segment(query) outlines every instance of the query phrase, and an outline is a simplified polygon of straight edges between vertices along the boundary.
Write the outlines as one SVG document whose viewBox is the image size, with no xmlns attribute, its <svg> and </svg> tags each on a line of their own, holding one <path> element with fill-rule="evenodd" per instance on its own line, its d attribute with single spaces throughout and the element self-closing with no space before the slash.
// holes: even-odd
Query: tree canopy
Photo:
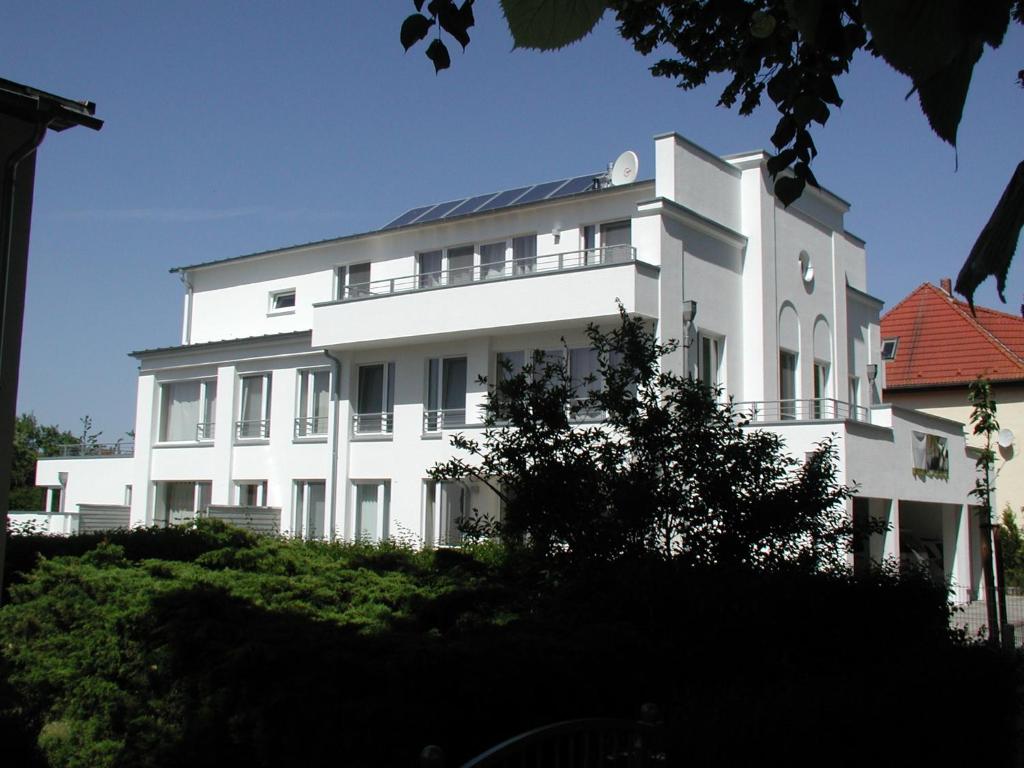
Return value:
<svg viewBox="0 0 1024 768">
<path fill-rule="evenodd" d="M 78 442 L 78 438 L 73 434 L 55 425 L 41 425 L 33 413 L 24 413 L 16 418 L 9 501 L 9 508 L 13 510 L 31 510 L 42 509 L 43 499 L 43 491 L 35 486 L 36 461 L 39 457 L 56 455 L 60 445 Z"/>
<path fill-rule="evenodd" d="M 567 366 L 567 355 L 537 354 L 517 372 L 506 365 L 488 394 L 482 440 L 456 435 L 452 444 L 470 455 L 435 466 L 430 474 L 437 480 L 458 481 L 472 476 L 502 495 L 506 511 L 496 530 L 508 545 L 533 549 L 542 556 L 578 562 L 657 559 L 692 565 L 769 570 L 783 568 L 844 569 L 852 531 L 843 504 L 850 491 L 838 482 L 834 448 L 827 440 L 802 461 L 788 453 L 778 433 L 745 428 L 746 420 L 714 389 L 661 368 L 661 359 L 675 349 L 676 343 L 659 344 L 642 319 L 629 316 L 620 308 L 621 324 L 607 333 L 592 325 L 588 332 L 591 349 L 576 352 L 593 356 L 588 366 L 597 372 L 585 377 Z M 470 519 L 469 529 L 481 523 L 488 534 L 496 532 L 493 522 Z"/>
<path fill-rule="evenodd" d="M 660 57 L 651 67 L 652 75 L 676 80 L 681 89 L 696 88 L 718 73 L 732 76 L 719 96 L 719 106 L 737 107 L 741 115 L 751 114 L 766 94 L 780 115 L 771 140 L 778 152 L 768 163 L 778 197 L 786 206 L 798 198 L 807 184 L 817 185 L 810 165 L 818 153 L 810 129 L 827 124 L 832 109 L 844 103 L 836 81 L 848 72 L 854 55 L 861 50 L 883 59 L 907 78 L 934 133 L 954 147 L 974 67 L 987 47 L 1000 47 L 1010 23 L 1024 24 L 1024 0 L 819 0 L 500 0 L 516 47 L 553 51 L 586 37 L 608 10 L 614 14 L 620 34 L 642 55 Z M 998 293 L 1003 300 L 1007 272 L 1024 222 L 1024 165 L 1021 161 L 959 274 L 955 288 L 973 304 L 974 290 L 989 276 L 996 277 Z M 400 40 L 406 50 L 436 31 L 425 52 L 438 72 L 452 65 L 442 31 L 466 49 L 474 22 L 472 0 L 412 0 L 416 11 L 401 25 Z M 1024 88 L 1024 68 L 1015 75 Z"/>
</svg>

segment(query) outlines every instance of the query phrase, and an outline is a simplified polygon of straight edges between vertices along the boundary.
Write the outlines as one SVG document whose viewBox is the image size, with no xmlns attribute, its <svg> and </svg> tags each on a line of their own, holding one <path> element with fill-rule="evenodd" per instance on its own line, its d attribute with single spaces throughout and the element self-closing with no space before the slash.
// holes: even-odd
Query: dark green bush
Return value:
<svg viewBox="0 0 1024 768">
<path fill-rule="evenodd" d="M 52 766 L 189 766 L 412 766 L 425 743 L 442 744 L 454 765 L 506 737 L 547 722 L 589 715 L 633 716 L 640 702 L 657 701 L 667 714 L 673 753 L 693 765 L 824 761 L 863 765 L 864 751 L 882 750 L 881 731 L 896 736 L 884 749 L 893 762 L 1004 759 L 1013 735 L 1015 670 L 1003 657 L 960 644 L 948 631 L 945 595 L 927 583 L 878 575 L 871 578 L 699 569 L 663 561 L 625 561 L 572 573 L 545 570 L 491 545 L 468 552 L 415 552 L 395 546 L 372 547 L 254 539 L 228 529 L 194 531 L 201 548 L 181 532 L 167 531 L 169 558 L 136 557 L 159 550 L 160 533 L 145 532 L 146 547 L 126 536 L 79 554 L 44 559 L 11 590 L 12 603 L 0 611 L 0 646 L 9 689 L 0 698 L 14 720 Z M 991 706 L 961 708 L 956 727 L 996 736 L 950 743 L 933 734 L 955 703 L 981 698 Z"/>
</svg>

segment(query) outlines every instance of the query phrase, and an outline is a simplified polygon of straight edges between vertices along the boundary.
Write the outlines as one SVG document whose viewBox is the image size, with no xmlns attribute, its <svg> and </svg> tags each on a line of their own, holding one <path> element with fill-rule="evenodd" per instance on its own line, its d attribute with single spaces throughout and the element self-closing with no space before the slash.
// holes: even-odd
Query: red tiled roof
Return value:
<svg viewBox="0 0 1024 768">
<path fill-rule="evenodd" d="M 990 381 L 1024 380 L 1024 318 L 978 306 L 973 317 L 967 304 L 957 300 L 938 287 L 925 282 L 881 317 L 881 339 L 899 338 L 895 358 L 886 362 L 886 389 L 897 388 L 967 384 L 984 374 Z"/>
</svg>

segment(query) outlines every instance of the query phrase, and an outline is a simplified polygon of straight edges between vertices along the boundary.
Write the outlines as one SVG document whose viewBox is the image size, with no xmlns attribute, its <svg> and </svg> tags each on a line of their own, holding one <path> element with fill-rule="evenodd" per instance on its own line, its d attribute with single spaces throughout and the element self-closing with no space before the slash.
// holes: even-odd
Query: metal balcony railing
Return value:
<svg viewBox="0 0 1024 768">
<path fill-rule="evenodd" d="M 423 430 L 428 433 L 441 431 L 443 429 L 466 426 L 466 409 L 449 409 L 427 410 L 424 413 L 424 419 Z"/>
<path fill-rule="evenodd" d="M 66 444 L 59 446 L 59 456 L 64 457 L 132 457 L 134 453 L 134 442 L 120 442 L 87 444 L 80 443 Z"/>
<path fill-rule="evenodd" d="M 264 420 L 240 420 L 235 423 L 235 433 L 237 439 L 265 439 L 269 437 L 270 422 L 269 418 Z"/>
<path fill-rule="evenodd" d="M 294 437 L 296 438 L 325 436 L 327 434 L 328 420 L 328 416 L 315 416 L 311 417 L 299 417 L 295 419 L 294 426 Z"/>
<path fill-rule="evenodd" d="M 196 431 L 196 441 L 210 441 L 214 440 L 215 434 L 215 422 L 201 422 L 197 424 Z"/>
<path fill-rule="evenodd" d="M 753 401 L 737 402 L 733 404 L 734 412 L 747 418 L 754 423 L 784 421 L 848 420 L 863 422 L 870 422 L 869 408 L 830 398 L 817 399 L 789 399 L 773 401 Z"/>
<path fill-rule="evenodd" d="M 543 273 L 572 271 L 603 265 L 636 262 L 636 249 L 628 245 L 616 245 L 606 247 L 537 256 L 526 259 L 515 259 L 499 262 L 484 263 L 446 270 L 346 285 L 341 288 L 340 302 L 394 294 L 464 285 L 498 279 L 521 278 Z"/>
<path fill-rule="evenodd" d="M 367 434 L 390 434 L 393 430 L 393 420 L 394 416 L 392 412 L 382 412 L 378 413 L 358 413 L 353 415 L 353 432 L 358 435 Z"/>
</svg>

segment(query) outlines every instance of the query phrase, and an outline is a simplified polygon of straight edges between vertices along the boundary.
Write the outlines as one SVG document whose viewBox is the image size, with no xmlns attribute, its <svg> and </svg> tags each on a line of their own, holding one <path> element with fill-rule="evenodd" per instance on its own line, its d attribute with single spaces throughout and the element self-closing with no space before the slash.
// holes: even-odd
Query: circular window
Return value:
<svg viewBox="0 0 1024 768">
<path fill-rule="evenodd" d="M 809 254 L 805 251 L 801 251 L 799 255 L 799 262 L 802 280 L 806 284 L 812 284 L 814 277 L 814 269 Z"/>
</svg>

